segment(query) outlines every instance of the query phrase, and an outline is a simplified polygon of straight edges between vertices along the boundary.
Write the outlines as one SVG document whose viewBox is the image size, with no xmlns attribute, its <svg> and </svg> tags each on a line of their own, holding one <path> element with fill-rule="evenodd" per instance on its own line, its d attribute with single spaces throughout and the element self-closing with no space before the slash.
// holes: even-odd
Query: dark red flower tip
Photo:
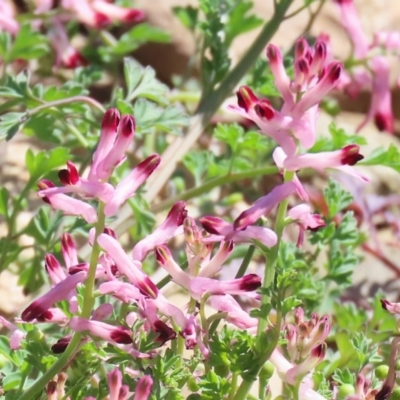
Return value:
<svg viewBox="0 0 400 400">
<path fill-rule="evenodd" d="M 249 274 L 242 277 L 240 285 L 240 290 L 249 291 L 253 291 L 257 289 L 261 286 L 261 279 L 258 275 L 254 274 Z"/>
<path fill-rule="evenodd" d="M 124 22 L 129 23 L 142 21 L 145 17 L 145 13 L 141 10 L 137 9 L 130 9 L 128 10 L 127 10 L 126 14 L 123 19 Z"/>
<path fill-rule="evenodd" d="M 105 227 L 103 231 L 103 233 L 104 233 L 114 238 L 115 239 L 117 239 L 117 236 L 115 232 L 112 228 L 106 227 Z"/>
<path fill-rule="evenodd" d="M 40 190 L 44 190 L 50 188 L 55 187 L 55 186 L 52 181 L 45 179 L 41 179 L 43 180 L 38 181 L 37 185 Z"/>
<path fill-rule="evenodd" d="M 254 107 L 254 109 L 256 113 L 260 118 L 269 120 L 273 119 L 275 115 L 275 111 L 272 107 L 270 102 L 268 100 L 264 99 L 258 102 Z"/>
<path fill-rule="evenodd" d="M 341 74 L 343 67 L 341 63 L 339 62 L 332 62 L 328 67 L 328 69 L 326 73 L 329 80 L 332 83 L 336 82 L 339 78 Z"/>
<path fill-rule="evenodd" d="M 309 72 L 309 65 L 308 61 L 304 58 L 302 58 L 296 61 L 297 67 L 299 70 L 301 72 L 307 75 Z"/>
<path fill-rule="evenodd" d="M 24 321 L 29 322 L 35 319 L 46 311 L 38 301 L 35 301 L 29 305 L 22 313 L 20 318 Z"/>
<path fill-rule="evenodd" d="M 60 338 L 51 348 L 52 352 L 55 354 L 59 354 L 63 353 L 69 344 L 72 338 L 72 336 L 65 336 L 67 337 Z"/>
<path fill-rule="evenodd" d="M 162 265 L 166 265 L 167 263 L 168 258 L 172 257 L 171 256 L 169 249 L 165 246 L 161 245 L 162 246 L 157 246 L 154 250 L 156 259 L 158 263 Z"/>
<path fill-rule="evenodd" d="M 35 318 L 39 322 L 47 322 L 52 320 L 53 318 L 53 314 L 50 310 L 46 310 L 45 312 Z"/>
<path fill-rule="evenodd" d="M 352 144 L 344 147 L 341 151 L 342 151 L 341 164 L 344 165 L 350 165 L 352 166 L 356 164 L 356 163 L 364 158 L 364 156 L 359 153 L 359 146 L 354 144 Z"/>
<path fill-rule="evenodd" d="M 381 305 L 383 309 L 387 310 L 387 307 L 389 303 L 389 301 L 385 299 L 380 299 Z"/>
<path fill-rule="evenodd" d="M 133 116 L 131 115 L 124 115 L 121 119 L 119 128 L 122 135 L 128 137 L 134 134 L 136 125 L 135 124 L 135 120 Z"/>
<path fill-rule="evenodd" d="M 45 267 L 47 271 L 54 271 L 60 268 L 61 267 L 58 261 L 54 255 L 50 253 L 49 253 L 45 255 Z"/>
<path fill-rule="evenodd" d="M 135 167 L 143 173 L 150 175 L 159 165 L 161 161 L 161 157 L 157 154 L 153 154 L 142 161 Z"/>
<path fill-rule="evenodd" d="M 102 13 L 97 12 L 94 17 L 95 21 L 95 27 L 98 28 L 102 28 L 112 23 L 111 19 L 109 17 Z"/>
<path fill-rule="evenodd" d="M 89 64 L 88 60 L 82 56 L 79 52 L 75 51 L 68 59 L 64 61 L 64 67 L 68 68 L 69 69 L 74 69 L 83 66 L 88 66 Z"/>
<path fill-rule="evenodd" d="M 311 350 L 311 354 L 313 357 L 320 358 L 324 358 L 326 351 L 326 344 L 324 343 L 322 343 L 316 346 Z"/>
<path fill-rule="evenodd" d="M 53 395 L 56 391 L 58 386 L 56 381 L 49 381 L 46 386 L 46 395 L 49 396 Z"/>
<path fill-rule="evenodd" d="M 87 263 L 79 263 L 79 264 L 72 266 L 68 269 L 68 271 L 69 275 L 73 275 L 80 272 L 84 271 L 88 271 L 89 269 L 89 264 Z"/>
<path fill-rule="evenodd" d="M 327 50 L 326 44 L 325 42 L 321 40 L 317 40 L 317 41 L 314 46 L 314 57 L 320 59 L 324 59 L 326 58 Z"/>
<path fill-rule="evenodd" d="M 158 291 L 159 291 L 156 285 L 152 282 L 150 278 L 144 276 L 144 280 L 140 283 L 137 286 L 139 290 L 143 295 L 151 298 L 156 299 L 158 295 Z"/>
<path fill-rule="evenodd" d="M 336 2 L 338 4 L 348 4 L 353 3 L 353 0 L 334 0 L 334 2 Z"/>
<path fill-rule="evenodd" d="M 237 92 L 236 91 L 238 106 L 243 109 L 247 112 L 258 102 L 258 98 L 257 97 L 251 89 L 247 86 L 241 86 Z"/>
<path fill-rule="evenodd" d="M 78 171 L 73 163 L 69 161 L 67 161 L 67 169 L 63 169 L 58 172 L 58 174 L 60 181 L 63 185 L 74 185 L 78 183 L 80 178 L 79 179 L 79 175 Z"/>
<path fill-rule="evenodd" d="M 131 331 L 123 327 L 118 327 L 113 331 L 111 332 L 110 337 L 112 340 L 118 343 L 123 344 L 129 344 L 133 343 L 133 341 L 132 336 L 131 338 L 132 333 Z"/>
<path fill-rule="evenodd" d="M 220 234 L 221 220 L 220 218 L 212 216 L 204 216 L 199 219 L 199 221 L 204 229 L 209 233 L 218 235 Z"/>
<path fill-rule="evenodd" d="M 155 322 L 153 326 L 154 330 L 158 335 L 156 339 L 156 341 L 161 343 L 161 345 L 170 340 L 172 340 L 176 338 L 176 332 L 162 321 L 160 320 L 155 321 Z"/>
<path fill-rule="evenodd" d="M 178 226 L 182 225 L 187 215 L 187 211 L 185 207 L 186 206 L 186 202 L 182 201 L 176 202 L 169 212 L 167 216 L 166 220 L 170 220 L 171 222 L 175 222 Z"/>
<path fill-rule="evenodd" d="M 110 108 L 112 109 L 108 109 L 104 115 L 102 122 L 102 130 L 116 132 L 120 121 L 120 114 L 118 110 L 114 108 Z"/>
<path fill-rule="evenodd" d="M 279 54 L 279 50 L 275 45 L 271 44 L 270 43 L 267 47 L 266 52 L 267 58 L 268 58 L 270 62 L 277 62 L 278 60 Z"/>
<path fill-rule="evenodd" d="M 305 56 L 306 53 L 309 47 L 307 41 L 302 37 L 296 41 L 295 48 L 295 58 L 297 59 Z"/>
<path fill-rule="evenodd" d="M 379 131 L 385 131 L 391 133 L 393 133 L 394 129 L 394 119 L 392 115 L 379 112 L 374 115 L 374 122 Z"/>
</svg>

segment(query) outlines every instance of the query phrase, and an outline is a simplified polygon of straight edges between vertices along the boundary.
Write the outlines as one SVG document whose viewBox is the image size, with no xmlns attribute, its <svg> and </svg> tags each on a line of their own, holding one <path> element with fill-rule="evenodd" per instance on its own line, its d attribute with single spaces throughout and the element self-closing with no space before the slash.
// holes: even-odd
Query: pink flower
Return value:
<svg viewBox="0 0 400 400">
<path fill-rule="evenodd" d="M 91 3 L 92 9 L 96 12 L 106 15 L 113 21 L 121 22 L 126 23 L 135 23 L 143 20 L 144 16 L 144 12 L 138 9 L 128 8 L 124 8 L 106 1 L 100 0 L 96 0 Z"/>
<path fill-rule="evenodd" d="M 12 332 L 9 341 L 10 348 L 13 350 L 17 350 L 21 348 L 21 341 L 25 338 L 26 334 L 26 333 L 18 329 L 15 325 L 11 323 L 6 319 L 4 317 L 0 316 L 0 324 L 1 324 L 7 329 Z"/>
<path fill-rule="evenodd" d="M 83 196 L 91 197 L 95 197 L 104 202 L 108 202 L 114 194 L 114 189 L 110 184 L 101 182 L 94 182 L 81 178 L 75 166 L 72 162 L 68 161 L 67 164 L 67 169 L 63 169 L 59 171 L 59 178 L 64 187 L 54 187 L 40 191 L 38 195 L 47 197 L 55 194 L 64 193 L 77 193 Z"/>
<path fill-rule="evenodd" d="M 249 274 L 239 278 L 228 281 L 220 281 L 213 279 L 201 277 L 195 277 L 190 280 L 190 289 L 192 294 L 201 296 L 205 293 L 216 294 L 232 294 L 236 295 L 243 294 L 250 291 L 254 291 L 261 286 L 261 279 L 258 275 L 254 274 Z"/>
<path fill-rule="evenodd" d="M 291 385 L 295 385 L 298 380 L 302 378 L 315 368 L 324 358 L 326 353 L 326 349 L 327 347 L 326 343 L 321 343 L 314 347 L 311 351 L 310 355 L 304 361 L 288 370 L 286 373 L 286 381 Z"/>
<path fill-rule="evenodd" d="M 141 316 L 146 320 L 151 330 L 158 334 L 157 338 L 155 340 L 162 345 L 167 341 L 175 339 L 177 333 L 158 317 L 157 312 L 156 306 L 152 299 L 148 299 L 142 298 L 139 302 L 139 308 Z"/>
<path fill-rule="evenodd" d="M 134 168 L 132 172 L 118 184 L 112 197 L 106 204 L 104 211 L 106 216 L 114 216 L 118 209 L 126 200 L 134 195 L 139 186 L 143 184 L 158 166 L 162 160 L 158 154 L 154 154 L 138 164 L 136 168 Z"/>
<path fill-rule="evenodd" d="M 65 272 L 62 268 L 60 264 L 53 254 L 46 254 L 45 259 L 45 267 L 48 274 L 54 286 L 64 280 L 67 276 Z"/>
<path fill-rule="evenodd" d="M 270 362 L 274 365 L 279 375 L 283 381 L 292 385 L 293 378 L 297 378 L 300 374 L 296 375 L 296 370 L 295 372 L 291 371 L 288 378 L 287 373 L 295 368 L 280 352 L 278 349 L 275 349 L 272 354 L 270 358 Z M 325 400 L 327 399 L 312 389 L 312 382 L 310 378 L 306 377 L 301 381 L 299 389 L 299 397 L 303 400 Z M 311 361 L 307 365 L 311 366 Z"/>
<path fill-rule="evenodd" d="M 210 305 L 215 309 L 221 312 L 226 312 L 227 314 L 226 320 L 240 329 L 247 329 L 252 328 L 257 326 L 258 322 L 256 318 L 251 317 L 248 313 L 244 311 L 233 297 L 227 294 L 225 295 L 212 295 L 209 300 Z"/>
<path fill-rule="evenodd" d="M 134 398 L 134 400 L 146 400 L 149 398 L 153 382 L 152 378 L 148 375 L 144 375 L 146 376 L 141 377 L 138 382 L 136 388 Z"/>
<path fill-rule="evenodd" d="M 188 290 L 190 289 L 190 283 L 191 277 L 184 271 L 178 265 L 173 258 L 169 250 L 165 245 L 155 247 L 155 253 L 156 259 L 160 266 L 164 268 L 172 278 L 175 283 Z"/>
<path fill-rule="evenodd" d="M 234 246 L 232 241 L 222 241 L 219 248 L 212 258 L 208 262 L 202 263 L 201 268 L 197 275 L 203 277 L 211 277 L 217 274 L 222 268 L 224 263 L 228 258 L 233 250 Z"/>
<path fill-rule="evenodd" d="M 399 314 L 400 312 L 400 303 L 394 303 L 389 301 L 385 299 L 382 299 L 380 300 L 383 308 L 388 311 L 392 314 Z"/>
<path fill-rule="evenodd" d="M 173 237 L 182 231 L 181 225 L 182 225 L 187 213 L 185 208 L 186 204 L 184 201 L 178 201 L 171 209 L 167 216 L 166 220 L 152 233 L 147 236 L 136 244 L 133 249 L 132 256 L 134 260 L 142 261 L 146 257 L 147 253 L 159 245 L 166 243 Z"/>
<path fill-rule="evenodd" d="M 359 173 L 354 168 L 350 168 L 365 157 L 359 153 L 360 147 L 355 144 L 350 144 L 339 150 L 328 152 L 313 153 L 301 154 L 288 157 L 283 161 L 283 165 L 286 170 L 295 171 L 306 168 L 311 168 L 319 170 L 323 170 L 329 168 L 334 168 L 357 177 L 366 182 L 370 181 L 365 176 Z"/>
<path fill-rule="evenodd" d="M 79 272 L 74 275 L 70 275 L 62 281 L 57 284 L 45 294 L 36 300 L 23 311 L 21 317 L 23 321 L 29 322 L 39 317 L 57 302 L 66 299 L 72 290 L 73 291 L 77 285 L 85 280 L 87 276 L 86 272 Z"/>
<path fill-rule="evenodd" d="M 65 263 L 66 268 L 68 269 L 73 266 L 77 265 L 79 263 L 78 258 L 76 247 L 71 235 L 68 233 L 64 233 L 61 238 L 61 249 L 62 253 Z"/>
<path fill-rule="evenodd" d="M 126 276 L 132 284 L 138 288 L 141 293 L 152 298 L 156 298 L 158 293 L 157 287 L 141 269 L 139 261 L 133 261 L 127 256 L 119 242 L 114 238 L 104 233 L 99 235 L 97 240 L 99 244 L 109 255 L 114 261 L 120 273 Z"/>
<path fill-rule="evenodd" d="M 296 191 L 296 187 L 295 183 L 291 182 L 286 182 L 276 187 L 267 195 L 260 198 L 255 202 L 253 206 L 241 213 L 234 223 L 234 228 L 238 230 L 242 230 L 255 223 L 262 215 L 266 215 L 270 213 L 273 208 L 294 192 Z"/>
<path fill-rule="evenodd" d="M 235 225 L 227 222 L 218 217 L 210 216 L 200 217 L 199 220 L 205 230 L 210 233 L 217 236 L 209 238 L 212 240 L 225 241 L 231 241 L 237 243 L 251 243 L 255 240 L 259 241 L 267 247 L 271 247 L 275 245 L 277 241 L 277 235 L 271 230 L 261 226 L 246 226 L 244 230 L 236 230 Z"/>
<path fill-rule="evenodd" d="M 57 193 L 46 196 L 47 195 L 43 195 L 43 191 L 51 188 L 55 188 L 54 184 L 50 181 L 43 179 L 38 182 L 38 186 L 41 191 L 43 196 L 42 199 L 46 202 L 50 204 L 54 209 L 62 211 L 66 215 L 82 216 L 88 223 L 95 223 L 97 220 L 97 213 L 95 209 L 89 204 L 85 202 L 65 195 L 61 193 Z"/>
<path fill-rule="evenodd" d="M 370 109 L 366 118 L 357 129 L 359 132 L 372 118 L 379 131 L 385 131 L 393 133 L 394 129 L 394 117 L 392 111 L 392 104 L 390 82 L 390 66 L 388 60 L 382 56 L 375 56 L 370 62 L 371 68 L 373 73 L 372 82 L 372 96 Z"/>
<path fill-rule="evenodd" d="M 117 280 L 113 280 L 111 281 L 102 283 L 99 287 L 99 292 L 102 294 L 111 294 L 125 303 L 129 303 L 133 301 L 138 301 L 142 296 L 138 288 L 131 284 Z"/>
<path fill-rule="evenodd" d="M 301 204 L 290 209 L 288 215 L 299 227 L 299 234 L 297 244 L 298 248 L 302 246 L 304 241 L 304 232 L 307 230 L 315 230 L 326 225 L 320 215 L 316 214 L 311 214 L 309 206 L 305 204 Z"/>
<path fill-rule="evenodd" d="M 15 15 L 14 11 L 12 7 L 7 0 L 0 0 L 0 29 L 8 32 L 15 36 L 19 30 L 19 24 L 15 17 Z"/>
<path fill-rule="evenodd" d="M 100 180 L 97 174 L 97 169 L 100 162 L 104 160 L 112 149 L 116 138 L 118 133 L 118 127 L 120 120 L 120 114 L 118 110 L 113 108 L 107 110 L 103 118 L 99 142 L 98 143 L 97 148 L 93 155 L 93 159 L 91 167 L 89 173 L 88 179 L 92 181 Z"/>
<path fill-rule="evenodd" d="M 290 117 L 282 114 L 280 112 L 273 109 L 269 101 L 265 99 L 259 100 L 249 88 L 243 86 L 237 91 L 238 106 L 233 105 L 229 105 L 229 109 L 255 122 L 260 128 L 262 133 L 272 138 L 282 146 L 288 154 L 294 154 L 296 150 L 296 144 L 290 133 L 307 127 L 299 120 L 294 120 Z"/>
<path fill-rule="evenodd" d="M 128 329 L 124 327 L 111 325 L 98 321 L 85 319 L 80 317 L 73 317 L 70 321 L 69 325 L 71 329 L 77 332 L 82 332 L 86 331 L 93 336 L 98 337 L 103 340 L 113 344 L 131 344 L 133 341 L 131 336 L 132 332 Z"/>
<path fill-rule="evenodd" d="M 119 394 L 120 389 L 122 385 L 122 375 L 118 368 L 114 368 L 107 376 L 107 378 L 109 390 L 109 400 L 118 400 Z"/>
<path fill-rule="evenodd" d="M 70 44 L 67 33 L 63 25 L 59 22 L 53 20 L 53 28 L 48 31 L 48 36 L 51 44 L 56 53 L 56 66 L 62 66 L 73 69 L 80 66 L 84 66 L 88 65 L 88 61 Z"/>
<path fill-rule="evenodd" d="M 340 18 L 341 22 L 348 33 L 353 44 L 355 57 L 359 59 L 366 57 L 369 49 L 367 39 L 364 32 L 353 0 L 335 0 L 339 7 L 340 11 Z"/>
<path fill-rule="evenodd" d="M 77 19 L 81 22 L 91 27 L 96 28 L 100 28 L 111 23 L 110 19 L 107 15 L 100 12 L 96 12 L 91 6 L 88 0 L 63 0 L 61 5 L 65 8 L 70 10 L 74 12 Z"/>
<path fill-rule="evenodd" d="M 130 115 L 124 115 L 121 119 L 118 126 L 118 134 L 109 152 L 99 163 L 96 170 L 96 175 L 99 179 L 104 180 L 109 178 L 112 173 L 114 168 L 120 164 L 126 158 L 125 153 L 132 142 L 134 137 L 135 131 L 135 122 L 134 118 Z"/>
</svg>

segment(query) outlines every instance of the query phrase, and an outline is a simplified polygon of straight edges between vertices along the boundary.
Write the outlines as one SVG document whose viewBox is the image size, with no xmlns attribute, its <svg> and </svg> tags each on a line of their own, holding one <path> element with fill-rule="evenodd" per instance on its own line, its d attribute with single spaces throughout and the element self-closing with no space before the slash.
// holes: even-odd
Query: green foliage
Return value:
<svg viewBox="0 0 400 400">
<path fill-rule="evenodd" d="M 398 149 L 395 145 L 391 144 L 387 150 L 383 149 L 384 148 L 379 148 L 373 151 L 366 159 L 361 161 L 359 165 L 378 165 L 385 166 L 391 168 L 397 172 L 400 172 L 400 153 Z"/>
<path fill-rule="evenodd" d="M 200 9 L 204 15 L 205 19 L 199 26 L 203 34 L 202 57 L 201 67 L 202 73 L 202 82 L 205 94 L 211 92 L 216 85 L 224 79 L 230 67 L 231 61 L 228 53 L 229 47 L 235 37 L 259 26 L 263 21 L 253 15 L 249 14 L 252 8 L 252 2 L 239 0 L 199 0 Z"/>
<path fill-rule="evenodd" d="M 14 40 L 12 40 L 10 34 L 4 31 L 0 33 L 0 59 L 4 60 L 4 62 L 9 63 L 16 60 L 28 60 L 40 58 L 49 52 L 49 47 L 47 38 L 32 27 L 31 23 L 27 23 L 22 25 Z"/>
<path fill-rule="evenodd" d="M 348 134 L 344 129 L 337 126 L 335 122 L 331 122 L 328 128 L 329 133 L 330 137 L 325 136 L 321 136 L 317 138 L 316 142 L 309 152 L 318 152 L 331 151 L 338 150 L 349 144 L 366 145 L 367 141 L 364 136 L 353 134 Z"/>
<path fill-rule="evenodd" d="M 335 180 L 329 178 L 328 185 L 324 190 L 324 198 L 327 204 L 329 212 L 328 217 L 332 218 L 347 207 L 354 200 L 350 193 L 343 189 L 338 182 L 334 181 Z"/>
</svg>

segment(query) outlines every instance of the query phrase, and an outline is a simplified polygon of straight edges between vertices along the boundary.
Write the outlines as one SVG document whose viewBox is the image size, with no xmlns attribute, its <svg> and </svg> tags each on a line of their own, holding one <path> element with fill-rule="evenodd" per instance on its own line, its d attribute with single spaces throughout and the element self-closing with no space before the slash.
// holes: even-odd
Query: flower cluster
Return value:
<svg viewBox="0 0 400 400">
<path fill-rule="evenodd" d="M 63 0 L 59 6 L 56 1 L 50 0 L 34 0 L 32 10 L 31 10 L 36 17 L 33 23 L 36 27 L 46 27 L 49 40 L 56 54 L 56 65 L 68 68 L 75 68 L 83 65 L 87 65 L 87 60 L 70 44 L 67 32 L 65 27 L 65 23 L 71 20 L 75 20 L 84 25 L 91 28 L 98 29 L 102 28 L 117 22 L 129 24 L 140 22 L 144 17 L 144 13 L 140 10 L 133 8 L 125 8 L 106 0 L 97 0 L 93 1 L 85 0 Z M 21 27 L 16 17 L 16 12 L 8 0 L 0 0 L 0 29 L 16 35 Z M 50 18 L 43 18 L 46 14 L 51 12 L 56 6 L 60 8 L 60 12 Z"/>
<path fill-rule="evenodd" d="M 400 36 L 399 32 L 390 32 L 382 31 L 375 34 L 370 44 L 363 30 L 362 25 L 353 0 L 335 0 L 338 6 L 340 14 L 340 20 L 351 41 L 353 49 L 352 53 L 346 65 L 346 71 L 342 74 L 339 85 L 339 88 L 344 90 L 351 98 L 355 98 L 363 90 L 367 90 L 371 92 L 371 102 L 369 111 L 365 119 L 358 128 L 358 130 L 362 129 L 368 122 L 372 120 L 380 131 L 394 132 L 394 119 L 392 111 L 392 103 L 390 87 L 390 63 L 389 56 L 392 54 L 400 55 Z"/>
<path fill-rule="evenodd" d="M 121 205 L 134 195 L 140 185 L 144 184 L 160 163 L 160 155 L 153 154 L 140 163 L 114 187 L 109 181 L 115 168 L 124 161 L 135 134 L 135 121 L 132 115 L 122 115 L 115 109 L 109 109 L 103 117 L 100 138 L 87 175 L 81 174 L 74 162 L 68 161 L 66 168 L 59 171 L 60 185 L 44 179 L 38 182 L 39 196 L 53 208 L 66 214 L 81 217 L 89 224 L 95 225 L 89 232 L 89 244 L 93 247 L 91 262 L 80 261 L 72 236 L 65 234 L 61 238 L 63 266 L 52 253 L 45 256 L 46 271 L 52 284 L 50 290 L 31 303 L 22 313 L 19 323 L 52 323 L 65 327 L 69 332 L 52 345 L 52 352 L 57 353 L 67 352 L 70 345 L 83 345 L 91 340 L 98 345 L 109 344 L 122 353 L 138 359 L 152 359 L 157 348 L 174 339 L 180 339 L 188 349 L 193 350 L 205 360 L 209 360 L 211 349 L 205 307 L 209 306 L 235 327 L 252 333 L 260 327 L 260 321 L 240 306 L 240 296 L 251 301 L 253 307 L 262 309 L 262 295 L 254 292 L 262 286 L 262 277 L 252 273 L 226 280 L 217 280 L 218 276 L 237 243 L 261 244 L 263 248 L 277 248 L 285 226 L 295 224 L 299 230 L 297 245 L 302 246 L 306 229 L 317 229 L 325 225 L 321 217 L 313 213 L 307 204 L 300 204 L 287 211 L 284 207 L 279 235 L 268 227 L 255 225 L 259 218 L 270 213 L 275 207 L 285 205 L 289 196 L 296 193 L 305 202 L 309 196 L 295 172 L 305 168 L 325 169 L 336 168 L 365 180 L 352 166 L 362 158 L 357 145 L 349 145 L 337 151 L 324 153 L 307 153 L 314 144 L 319 102 L 337 84 L 342 68 L 340 62 L 327 63 L 325 43 L 319 40 L 312 50 L 303 38 L 296 43 L 295 78 L 291 83 L 285 71 L 280 50 L 271 44 L 267 50 L 276 85 L 282 95 L 283 105 L 280 111 L 275 110 L 268 100 L 257 98 L 250 88 L 243 87 L 238 90 L 238 105 L 230 108 L 254 121 L 265 135 L 272 137 L 280 146 L 275 149 L 274 159 L 285 181 L 240 214 L 232 223 L 215 216 L 204 216 L 198 219 L 201 226 L 189 215 L 184 201 L 175 202 L 162 225 L 134 245 L 131 255 L 127 254 L 113 230 L 107 226 L 107 217 L 115 216 Z M 293 385 L 300 381 L 300 391 L 306 399 L 319 399 L 306 376 L 324 357 L 326 346 L 324 342 L 330 330 L 329 319 L 313 314 L 306 323 L 302 309 L 295 312 L 295 325 L 286 325 L 289 362 L 276 347 L 271 358 L 286 383 Z M 155 282 L 142 268 L 144 260 L 153 255 L 175 284 L 188 293 L 188 303 L 179 308 L 166 298 Z M 110 399 L 125 399 L 128 395 L 117 370 L 109 374 Z M 187 268 L 183 269 L 176 261 L 170 247 L 170 241 L 177 236 L 183 237 Z M 17 327 L 6 322 L 13 333 L 13 348 L 23 345 L 24 336 Z M 139 379 L 147 389 L 139 399 L 148 397 L 151 385 L 148 375 Z M 130 310 L 117 320 L 112 316 L 122 306 Z M 102 300 L 94 309 L 93 288 Z M 57 308 L 57 303 L 67 300 L 69 310 Z M 143 348 L 140 340 L 145 336 L 153 342 Z M 56 382 L 49 384 L 48 391 L 58 387 Z"/>
</svg>

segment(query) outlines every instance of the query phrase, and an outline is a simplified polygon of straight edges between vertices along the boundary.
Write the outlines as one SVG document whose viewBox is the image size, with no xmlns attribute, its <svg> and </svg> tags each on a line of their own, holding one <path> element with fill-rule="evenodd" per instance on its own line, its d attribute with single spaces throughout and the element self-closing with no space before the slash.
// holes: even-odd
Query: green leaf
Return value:
<svg viewBox="0 0 400 400">
<path fill-rule="evenodd" d="M 329 209 L 329 217 L 332 218 L 338 214 L 341 211 L 347 207 L 353 200 L 353 198 L 350 193 L 349 193 L 342 188 L 339 183 L 329 178 L 328 187 L 324 189 L 324 197 Z"/>
<path fill-rule="evenodd" d="M 365 159 L 358 163 L 360 165 L 380 165 L 389 167 L 393 169 L 398 172 L 400 172 L 400 153 L 398 149 L 395 145 L 391 144 L 387 150 L 382 149 L 384 148 L 379 148 L 374 151 Z"/>
<path fill-rule="evenodd" d="M 11 38 L 11 34 L 5 31 L 0 31 L 0 58 L 5 59 L 7 55 L 10 51 L 12 39 Z"/>
<path fill-rule="evenodd" d="M 16 112 L 10 112 L 5 114 L 0 117 L 0 139 L 5 136 L 7 140 L 13 139 L 11 138 L 17 133 L 25 118 L 26 113 Z"/>
<path fill-rule="evenodd" d="M 68 149 L 59 147 L 49 151 L 40 151 L 35 154 L 29 149 L 26 154 L 25 162 L 30 175 L 32 180 L 36 180 L 40 178 L 47 173 L 54 169 L 64 165 L 69 158 L 69 154 Z"/>
<path fill-rule="evenodd" d="M 363 136 L 357 135 L 353 135 L 346 133 L 344 129 L 340 128 L 333 122 L 329 126 L 329 132 L 332 137 L 320 137 L 315 144 L 309 151 L 315 153 L 326 151 L 332 151 L 340 149 L 347 145 L 352 144 L 364 145 L 368 143 Z"/>
<path fill-rule="evenodd" d="M 196 28 L 198 20 L 198 16 L 199 12 L 198 8 L 195 8 L 191 6 L 182 7 L 176 6 L 178 7 L 173 7 L 173 9 L 174 13 L 183 25 L 191 31 L 194 32 Z"/>
<path fill-rule="evenodd" d="M 140 98 L 135 102 L 133 107 L 126 102 L 122 101 L 117 101 L 117 107 L 122 112 L 128 112 L 135 115 L 137 130 L 139 134 L 154 132 L 154 130 L 169 132 L 177 134 L 181 134 L 181 129 L 189 124 L 188 116 L 184 113 L 182 109 L 177 106 L 169 106 L 163 109 L 164 108 L 159 107 L 154 103 L 142 98 Z"/>
<path fill-rule="evenodd" d="M 46 54 L 49 50 L 48 41 L 46 37 L 38 32 L 39 31 L 34 30 L 30 23 L 22 25 L 18 33 L 10 51 L 8 53 L 5 58 L 8 63 L 14 60 L 19 59 L 27 60 L 39 58 Z"/>
<path fill-rule="evenodd" d="M 253 1 L 239 0 L 241 1 L 231 1 L 232 6 L 229 11 L 228 19 L 225 30 L 226 32 L 226 45 L 229 46 L 236 37 L 242 34 L 252 30 L 258 27 L 262 24 L 264 20 L 257 17 L 253 15 L 245 15 L 250 12 L 253 7 Z"/>
<path fill-rule="evenodd" d="M 166 104 L 166 100 L 165 96 L 168 90 L 168 87 L 156 79 L 156 75 L 154 69 L 149 66 L 145 67 L 142 66 L 137 62 L 131 58 L 124 58 L 124 74 L 127 86 L 127 90 L 126 101 L 129 102 L 139 97 L 143 97 L 154 101 L 158 103 Z"/>
<path fill-rule="evenodd" d="M 10 195 L 8 190 L 4 187 L 3 187 L 1 188 L 0 189 L 0 214 L 4 215 L 7 219 L 9 215 L 9 201 Z"/>
<path fill-rule="evenodd" d="M 24 98 L 27 96 L 29 88 L 30 73 L 28 70 L 24 70 L 15 77 L 8 75 L 6 77 L 5 84 L 2 86 L 0 86 L 0 97 L 9 98 Z"/>
</svg>

